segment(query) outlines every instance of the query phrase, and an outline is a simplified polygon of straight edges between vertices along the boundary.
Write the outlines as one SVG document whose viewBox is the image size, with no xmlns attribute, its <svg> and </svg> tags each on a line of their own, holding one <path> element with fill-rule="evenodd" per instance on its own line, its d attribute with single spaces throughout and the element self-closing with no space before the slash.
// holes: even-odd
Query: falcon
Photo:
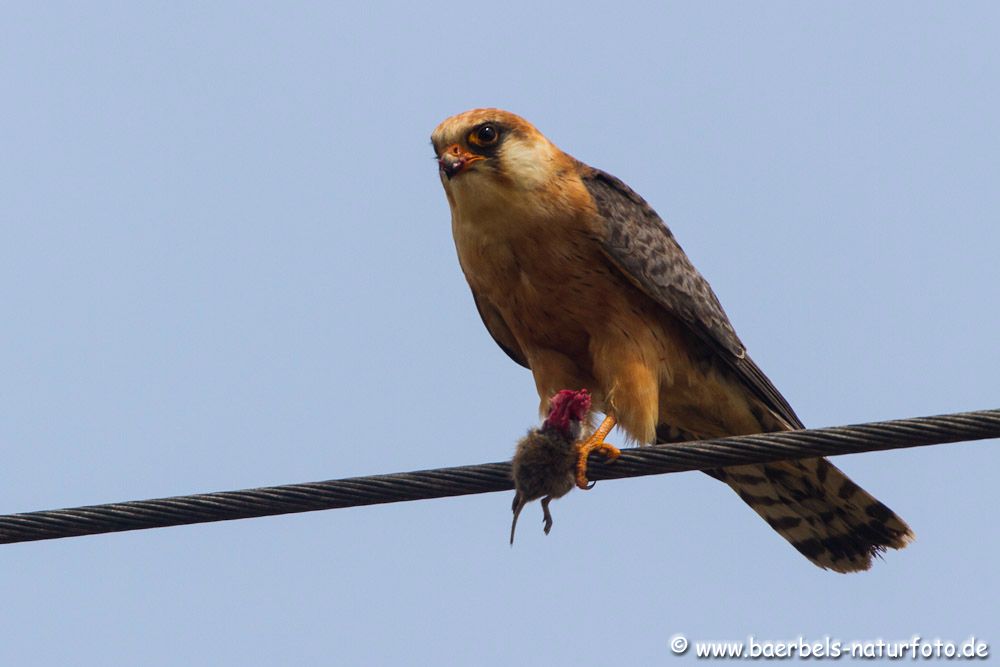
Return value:
<svg viewBox="0 0 1000 667">
<path fill-rule="evenodd" d="M 531 370 L 543 411 L 549 397 L 568 387 L 588 387 L 593 409 L 606 415 L 598 429 L 578 447 L 577 484 L 586 487 L 586 458 L 593 449 L 613 458 L 619 452 L 603 440 L 616 424 L 641 445 L 805 428 L 789 404 L 749 356 L 711 288 L 691 263 L 666 225 L 645 200 L 614 176 L 586 165 L 560 150 L 525 119 L 500 109 L 476 109 L 445 119 L 431 134 L 441 180 L 451 211 L 452 229 L 458 257 L 483 322 L 497 344 L 513 361 Z M 707 473 L 726 483 L 777 532 L 817 566 L 840 572 L 865 571 L 886 548 L 902 549 L 914 536 L 904 521 L 824 458 L 720 468 Z"/>
</svg>

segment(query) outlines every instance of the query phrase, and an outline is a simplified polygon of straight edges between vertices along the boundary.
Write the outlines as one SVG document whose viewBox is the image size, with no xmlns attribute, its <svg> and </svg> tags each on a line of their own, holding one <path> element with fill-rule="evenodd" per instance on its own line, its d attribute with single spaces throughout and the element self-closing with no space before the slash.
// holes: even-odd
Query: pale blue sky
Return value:
<svg viewBox="0 0 1000 667">
<path fill-rule="evenodd" d="M 0 11 L 0 310 L 1 513 L 501 460 L 536 417 L 531 375 L 508 360 L 482 328 L 457 263 L 428 137 L 441 118 L 474 106 L 497 105 L 524 115 L 566 151 L 627 181 L 657 208 L 715 289 L 755 358 L 810 426 L 820 426 L 999 406 L 1000 10 L 993 3 L 846 3 L 532 4 L 524 3 L 264 3 L 7 3 Z M 981 636 L 1000 647 L 997 622 L 997 442 L 844 457 L 836 463 L 911 523 L 918 541 L 861 576 L 839 576 L 812 567 L 720 483 L 694 473 L 602 484 L 554 503 L 554 532 L 543 537 L 537 504 L 525 509 L 515 548 L 508 547 L 510 495 L 498 494 L 0 547 L 0 664 L 461 664 L 667 664 L 671 634 L 698 639 L 837 637 L 848 639 Z"/>
</svg>

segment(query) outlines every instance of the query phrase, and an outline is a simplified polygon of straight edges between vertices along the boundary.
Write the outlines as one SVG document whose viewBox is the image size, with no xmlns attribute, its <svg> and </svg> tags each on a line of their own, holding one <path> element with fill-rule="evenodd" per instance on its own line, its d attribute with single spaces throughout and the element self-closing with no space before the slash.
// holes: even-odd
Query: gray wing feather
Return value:
<svg viewBox="0 0 1000 667">
<path fill-rule="evenodd" d="M 635 285 L 685 324 L 712 348 L 767 405 L 793 428 L 805 428 L 786 400 L 748 355 L 716 296 L 707 282 L 694 267 L 666 225 L 647 202 L 616 177 L 581 164 L 583 180 L 597 206 L 599 214 L 608 222 L 608 233 L 602 240 L 604 253 Z"/>
</svg>

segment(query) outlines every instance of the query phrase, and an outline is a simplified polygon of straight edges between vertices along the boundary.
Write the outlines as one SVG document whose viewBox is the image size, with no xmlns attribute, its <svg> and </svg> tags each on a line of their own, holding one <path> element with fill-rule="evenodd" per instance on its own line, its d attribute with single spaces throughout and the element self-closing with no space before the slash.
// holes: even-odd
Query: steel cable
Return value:
<svg viewBox="0 0 1000 667">
<path fill-rule="evenodd" d="M 15 514 L 0 516 L 0 544 L 276 515 L 357 506 L 512 490 L 509 462 L 483 464 L 230 491 Z M 734 437 L 624 449 L 619 460 L 609 464 L 593 454 L 589 462 L 589 478 L 596 481 L 695 470 L 703 470 L 742 464 L 866 452 L 1000 437 L 1000 409 L 825 428 Z"/>
</svg>

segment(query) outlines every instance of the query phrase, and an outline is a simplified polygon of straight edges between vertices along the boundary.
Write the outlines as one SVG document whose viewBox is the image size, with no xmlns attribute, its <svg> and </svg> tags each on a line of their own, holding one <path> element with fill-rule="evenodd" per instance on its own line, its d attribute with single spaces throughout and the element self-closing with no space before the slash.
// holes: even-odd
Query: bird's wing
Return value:
<svg viewBox="0 0 1000 667">
<path fill-rule="evenodd" d="M 473 288 L 473 297 L 478 311 L 483 322 L 493 339 L 498 345 L 513 361 L 526 368 L 530 368 L 526 357 L 499 311 L 485 299 L 480 297 Z"/>
<path fill-rule="evenodd" d="M 684 323 L 723 359 L 758 397 L 793 428 L 805 428 L 786 400 L 749 356 L 708 283 L 696 270 L 663 221 L 645 201 L 620 180 L 611 175 L 581 163 L 581 177 L 605 222 L 606 232 L 601 240 L 603 252 L 639 289 Z"/>
</svg>

